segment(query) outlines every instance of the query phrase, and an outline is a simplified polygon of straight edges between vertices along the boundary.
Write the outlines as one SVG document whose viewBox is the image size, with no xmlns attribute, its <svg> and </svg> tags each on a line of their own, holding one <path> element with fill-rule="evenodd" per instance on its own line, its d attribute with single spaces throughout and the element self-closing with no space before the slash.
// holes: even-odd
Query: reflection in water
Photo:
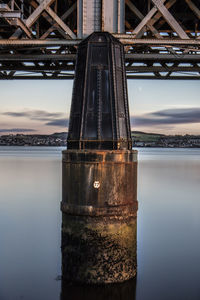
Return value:
<svg viewBox="0 0 200 300">
<path fill-rule="evenodd" d="M 70 285 L 63 281 L 62 284 L 61 296 L 60 300 L 73 300 L 71 299 L 80 300 L 131 300 L 135 300 L 136 298 L 136 278 L 131 280 L 124 282 L 126 283 L 110 284 L 101 286 L 89 285 Z"/>
<path fill-rule="evenodd" d="M 59 205 L 61 198 L 61 149 L 46 147 L 0 147 L 0 300 L 17 300 L 21 299 L 36 300 L 53 300 L 64 299 L 75 300 L 93 297 L 94 300 L 102 295 L 107 300 L 112 294 L 115 300 L 133 299 L 140 300 L 200 300 L 200 287 L 199 283 L 200 273 L 200 240 L 199 236 L 200 228 L 200 158 L 200 149 L 152 149 L 147 148 L 139 150 L 139 163 L 138 198 L 139 202 L 137 234 L 137 278 L 136 297 L 133 286 L 126 287 L 127 283 L 116 285 L 116 289 L 111 292 L 112 286 L 92 288 L 93 295 L 89 287 L 82 288 L 63 285 L 62 293 L 60 289 L 61 282 L 54 279 L 61 275 L 60 229 L 62 218 Z"/>
</svg>

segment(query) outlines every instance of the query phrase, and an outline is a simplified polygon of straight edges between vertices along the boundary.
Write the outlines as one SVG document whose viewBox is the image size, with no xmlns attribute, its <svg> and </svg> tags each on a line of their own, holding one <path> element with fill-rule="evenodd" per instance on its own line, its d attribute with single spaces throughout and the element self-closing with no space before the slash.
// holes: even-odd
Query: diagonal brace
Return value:
<svg viewBox="0 0 200 300">
<path fill-rule="evenodd" d="M 168 10 L 164 5 L 161 0 L 152 0 L 152 1 L 157 8 L 163 16 L 168 24 L 169 24 L 178 35 L 181 39 L 189 39 L 188 35 L 185 32 L 179 24 Z"/>
<path fill-rule="evenodd" d="M 137 36 L 143 28 L 150 20 L 157 11 L 158 10 L 156 6 L 154 6 L 143 19 L 134 30 L 132 33 L 133 35 Z M 167 0 L 161 0 L 163 3 Z"/>
<path fill-rule="evenodd" d="M 185 0 L 185 1 L 188 5 L 190 8 L 199 19 L 200 19 L 200 11 L 196 5 L 190 0 Z"/>
<path fill-rule="evenodd" d="M 126 0 L 126 3 L 128 6 L 137 17 L 141 20 L 144 18 L 143 14 L 140 12 L 130 0 Z M 147 25 L 152 33 L 158 38 L 162 38 L 162 37 L 153 25 L 149 23 L 145 24 Z"/>
<path fill-rule="evenodd" d="M 76 36 L 71 30 L 62 20 L 49 6 L 46 6 L 45 9 L 47 12 L 58 25 L 64 30 L 66 34 L 68 34 L 71 38 L 76 39 Z M 42 3 L 42 0 L 37 0 L 38 3 Z"/>
<path fill-rule="evenodd" d="M 76 2 L 61 16 L 61 20 L 63 21 L 75 10 L 77 6 L 77 2 Z M 56 23 L 54 23 L 40 38 L 40 39 L 44 39 L 48 37 L 48 36 L 55 28 L 56 27 L 60 28 L 58 27 L 60 26 Z"/>
<path fill-rule="evenodd" d="M 29 29 L 32 25 L 37 19 L 40 15 L 44 9 L 45 9 L 55 1 L 56 0 L 43 0 L 40 4 L 29 17 L 25 20 L 24 21 L 25 24 Z M 17 38 L 21 35 L 23 31 L 22 31 L 19 27 L 11 37 L 12 38 Z"/>
<path fill-rule="evenodd" d="M 158 11 L 153 17 L 153 18 L 148 21 L 147 24 L 147 25 L 149 24 L 153 26 L 161 17 L 163 15 Z M 166 4 L 166 8 L 168 9 L 175 4 L 177 0 L 169 0 Z M 140 30 L 140 33 L 135 37 L 140 38 L 141 38 L 145 31 L 144 27 L 141 32 Z M 166 22 L 164 18 L 163 20 Z"/>
</svg>

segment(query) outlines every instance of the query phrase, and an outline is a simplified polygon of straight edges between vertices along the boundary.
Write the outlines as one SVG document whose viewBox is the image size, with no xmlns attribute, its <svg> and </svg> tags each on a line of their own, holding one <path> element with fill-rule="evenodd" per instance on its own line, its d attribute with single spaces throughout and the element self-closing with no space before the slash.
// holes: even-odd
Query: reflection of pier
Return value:
<svg viewBox="0 0 200 300">
<path fill-rule="evenodd" d="M 133 279 L 128 281 L 124 283 L 112 284 L 103 286 L 79 285 L 80 286 L 74 285 L 70 285 L 62 281 L 62 285 L 61 296 L 60 300 L 70 300 L 68 299 L 84 300 L 135 300 L 136 296 L 136 279 Z"/>
<path fill-rule="evenodd" d="M 3 0 L 0 4 L 0 79 L 70 79 L 74 77 L 76 47 L 83 39 L 94 31 L 107 31 L 112 33 L 125 45 L 126 59 L 126 70 L 128 78 L 185 79 L 200 79 L 200 73 L 200 38 L 200 3 L 196 0 L 143 0 L 92 0 L 33 0 L 29 1 L 13 0 L 9 1 Z"/>
</svg>

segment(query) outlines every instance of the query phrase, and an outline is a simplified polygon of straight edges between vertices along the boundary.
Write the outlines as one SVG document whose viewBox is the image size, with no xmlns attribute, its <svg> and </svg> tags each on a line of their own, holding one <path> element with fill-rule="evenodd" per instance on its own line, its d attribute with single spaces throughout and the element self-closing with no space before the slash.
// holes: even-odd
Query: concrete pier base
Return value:
<svg viewBox="0 0 200 300">
<path fill-rule="evenodd" d="M 64 280 L 83 283 L 91 283 L 96 284 L 122 282 L 135 277 L 137 268 L 136 248 L 137 216 L 137 151 L 129 150 L 67 150 L 63 152 L 63 197 L 61 205 L 62 215 L 62 272 Z"/>
<path fill-rule="evenodd" d="M 68 284 L 63 281 L 62 283 L 60 300 L 68 300 L 70 299 L 85 300 L 135 300 L 136 298 L 136 279 L 133 279 L 122 283 L 103 285 L 84 285 L 72 284 Z"/>
</svg>

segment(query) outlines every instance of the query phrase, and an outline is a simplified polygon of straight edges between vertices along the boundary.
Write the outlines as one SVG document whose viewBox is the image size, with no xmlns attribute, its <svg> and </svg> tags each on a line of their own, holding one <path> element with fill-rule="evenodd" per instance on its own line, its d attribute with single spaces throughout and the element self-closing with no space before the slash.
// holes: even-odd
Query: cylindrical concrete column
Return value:
<svg viewBox="0 0 200 300">
<path fill-rule="evenodd" d="M 62 272 L 64 280 L 85 283 L 105 283 L 122 282 L 136 276 L 136 239 L 137 217 L 137 151 L 131 150 L 68 150 L 63 152 L 63 197 L 61 205 L 62 215 Z"/>
</svg>

